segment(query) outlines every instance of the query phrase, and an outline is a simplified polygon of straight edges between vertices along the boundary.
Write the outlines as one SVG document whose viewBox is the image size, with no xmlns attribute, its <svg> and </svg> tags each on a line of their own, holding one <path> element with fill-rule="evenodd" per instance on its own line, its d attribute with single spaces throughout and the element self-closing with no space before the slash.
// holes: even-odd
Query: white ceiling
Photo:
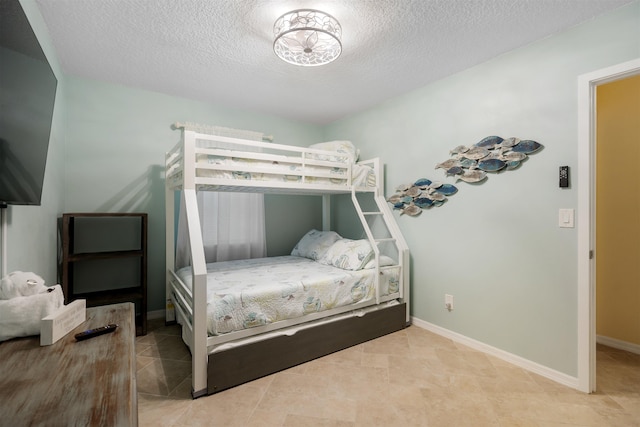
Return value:
<svg viewBox="0 0 640 427">
<path fill-rule="evenodd" d="M 630 2 L 623 0 L 265 0 L 36 0 L 47 25 L 62 68 L 66 74 L 115 83 L 257 112 L 262 112 L 311 123 L 328 123 L 555 33 Z M 320 67 L 299 67 L 288 64 L 276 57 L 272 49 L 274 20 L 285 12 L 300 8 L 320 9 L 335 16 L 343 27 L 343 53 L 334 63 Z"/>
</svg>

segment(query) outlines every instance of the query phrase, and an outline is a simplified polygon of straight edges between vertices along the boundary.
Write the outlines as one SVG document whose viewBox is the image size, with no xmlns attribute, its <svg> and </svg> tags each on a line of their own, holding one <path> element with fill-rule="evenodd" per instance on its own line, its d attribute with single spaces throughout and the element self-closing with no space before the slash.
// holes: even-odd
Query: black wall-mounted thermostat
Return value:
<svg viewBox="0 0 640 427">
<path fill-rule="evenodd" d="M 569 166 L 560 166 L 559 171 L 559 187 L 562 188 L 568 188 L 569 186 Z"/>
</svg>

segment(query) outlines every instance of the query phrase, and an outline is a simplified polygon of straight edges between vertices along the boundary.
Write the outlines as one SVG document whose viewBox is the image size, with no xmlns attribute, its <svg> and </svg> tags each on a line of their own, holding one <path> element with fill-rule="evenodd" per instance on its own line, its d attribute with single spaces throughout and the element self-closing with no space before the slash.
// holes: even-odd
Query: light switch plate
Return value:
<svg viewBox="0 0 640 427">
<path fill-rule="evenodd" d="M 564 228 L 574 228 L 574 209 L 560 209 L 559 212 L 559 227 Z"/>
</svg>

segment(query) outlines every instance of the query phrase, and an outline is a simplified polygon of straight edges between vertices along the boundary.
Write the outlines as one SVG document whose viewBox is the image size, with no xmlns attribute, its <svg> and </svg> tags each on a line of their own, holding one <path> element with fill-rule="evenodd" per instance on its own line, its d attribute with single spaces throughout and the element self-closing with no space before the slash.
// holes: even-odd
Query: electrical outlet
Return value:
<svg viewBox="0 0 640 427">
<path fill-rule="evenodd" d="M 454 307 L 454 303 L 453 296 L 448 294 L 445 294 L 445 306 L 447 310 L 452 311 Z"/>
</svg>

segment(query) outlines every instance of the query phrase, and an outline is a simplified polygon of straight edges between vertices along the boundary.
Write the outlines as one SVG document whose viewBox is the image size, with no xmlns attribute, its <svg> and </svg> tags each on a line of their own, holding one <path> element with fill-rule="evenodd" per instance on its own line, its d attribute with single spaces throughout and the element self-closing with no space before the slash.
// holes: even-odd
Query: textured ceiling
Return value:
<svg viewBox="0 0 640 427">
<path fill-rule="evenodd" d="M 346 0 L 340 1 L 268 0 L 37 0 L 64 72 L 71 75 L 126 85 L 251 111 L 263 112 L 306 122 L 324 124 L 366 108 L 572 26 L 630 2 L 626 0 Z M 343 27 L 343 53 L 334 63 L 320 67 L 297 67 L 284 62 L 273 54 L 273 23 L 282 13 L 299 8 L 318 8 L 335 16 Z"/>
</svg>

